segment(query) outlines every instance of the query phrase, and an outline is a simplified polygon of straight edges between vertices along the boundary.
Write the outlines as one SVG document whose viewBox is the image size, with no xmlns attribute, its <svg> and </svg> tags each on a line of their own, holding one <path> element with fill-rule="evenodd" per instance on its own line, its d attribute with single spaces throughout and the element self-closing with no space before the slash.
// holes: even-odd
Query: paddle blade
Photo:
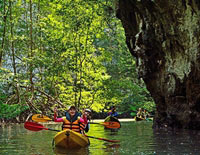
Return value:
<svg viewBox="0 0 200 155">
<path fill-rule="evenodd" d="M 45 122 L 53 120 L 48 117 L 40 114 L 36 114 L 32 116 L 32 120 L 36 122 Z"/>
<path fill-rule="evenodd" d="M 24 125 L 25 128 L 32 131 L 39 131 L 45 129 L 43 126 L 43 125 L 37 123 L 31 122 L 25 122 Z"/>
<path fill-rule="evenodd" d="M 113 129 L 117 129 L 121 127 L 120 123 L 118 122 L 102 122 L 104 123 L 99 123 L 105 126 L 107 128 Z"/>
<path fill-rule="evenodd" d="M 43 125 L 33 122 L 25 122 L 24 125 L 25 128 L 32 131 L 48 130 L 53 131 L 60 132 L 60 130 L 53 129 L 44 127 Z"/>
</svg>

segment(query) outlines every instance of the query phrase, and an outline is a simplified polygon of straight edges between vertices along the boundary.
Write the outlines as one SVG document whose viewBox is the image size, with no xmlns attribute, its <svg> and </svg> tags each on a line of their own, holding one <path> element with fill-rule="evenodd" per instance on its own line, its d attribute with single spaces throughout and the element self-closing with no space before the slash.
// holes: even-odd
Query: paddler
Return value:
<svg viewBox="0 0 200 155">
<path fill-rule="evenodd" d="M 83 112 L 82 117 L 84 120 L 85 126 L 86 124 L 85 128 L 85 132 L 88 132 L 90 127 L 89 124 L 90 119 L 91 121 L 91 110 L 89 109 L 84 109 Z"/>
<path fill-rule="evenodd" d="M 116 111 L 116 107 L 114 106 L 113 105 L 108 113 L 108 116 L 113 116 L 114 117 L 118 116 L 118 113 Z"/>
<path fill-rule="evenodd" d="M 137 113 L 137 117 L 143 119 L 144 119 L 144 114 L 142 110 L 142 108 L 139 108 Z"/>
<path fill-rule="evenodd" d="M 63 122 L 62 129 L 62 130 L 69 129 L 80 133 L 84 133 L 85 128 L 86 124 L 85 120 L 79 116 L 81 116 L 81 115 L 77 110 L 75 106 L 71 106 L 66 113 L 66 116 L 59 118 L 57 118 L 57 108 L 54 109 L 54 121 L 57 122 Z"/>
</svg>

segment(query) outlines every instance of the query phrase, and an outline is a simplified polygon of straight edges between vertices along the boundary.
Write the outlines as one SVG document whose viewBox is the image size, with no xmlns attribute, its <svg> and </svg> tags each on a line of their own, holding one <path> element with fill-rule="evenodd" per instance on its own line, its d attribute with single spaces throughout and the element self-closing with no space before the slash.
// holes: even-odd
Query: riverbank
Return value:
<svg viewBox="0 0 200 155">
<path fill-rule="evenodd" d="M 132 118 L 119 118 L 118 120 L 121 122 L 129 122 L 136 121 Z M 25 122 L 4 122 L 2 123 L 1 121 L 0 126 L 1 128 L 1 125 L 18 124 L 22 124 Z M 100 122 L 104 122 L 104 119 L 92 119 L 91 122 L 99 123 Z M 60 124 L 60 122 L 48 121 L 50 122 L 44 122 L 46 123 L 42 122 L 42 124 Z M 29 120 L 27 121 L 31 121 L 33 120 Z"/>
<path fill-rule="evenodd" d="M 129 122 L 136 121 L 132 118 L 122 118 L 117 120 L 121 121 L 119 122 Z M 92 119 L 91 122 L 97 123 L 104 122 L 105 119 Z M 44 124 L 60 124 L 60 122 L 56 122 L 51 121 L 43 123 Z"/>
</svg>

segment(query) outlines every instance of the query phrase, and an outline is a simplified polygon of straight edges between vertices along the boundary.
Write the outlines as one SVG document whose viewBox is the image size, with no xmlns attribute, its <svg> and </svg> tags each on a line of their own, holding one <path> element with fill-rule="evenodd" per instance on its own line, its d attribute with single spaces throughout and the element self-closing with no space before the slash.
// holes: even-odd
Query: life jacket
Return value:
<svg viewBox="0 0 200 155">
<path fill-rule="evenodd" d="M 144 117 L 143 112 L 139 111 L 138 110 L 137 117 L 145 118 Z"/>
<path fill-rule="evenodd" d="M 113 116 L 114 117 L 118 116 L 118 113 L 114 110 L 110 110 L 108 114 L 109 115 Z"/>
<path fill-rule="evenodd" d="M 77 132 L 82 133 L 80 132 L 84 131 L 85 127 L 85 124 L 80 122 L 79 121 L 78 119 L 79 115 L 77 112 L 74 117 L 71 119 L 69 113 L 66 113 L 66 117 L 63 118 L 64 121 L 62 126 L 62 130 L 64 130 L 69 129 L 74 131 Z"/>
</svg>

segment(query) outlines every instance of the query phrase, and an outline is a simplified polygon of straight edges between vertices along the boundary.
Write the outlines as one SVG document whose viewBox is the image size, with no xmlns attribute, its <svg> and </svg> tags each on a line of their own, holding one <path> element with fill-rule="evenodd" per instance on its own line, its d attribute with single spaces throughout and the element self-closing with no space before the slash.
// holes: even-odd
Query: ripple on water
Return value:
<svg viewBox="0 0 200 155">
<path fill-rule="evenodd" d="M 61 150 L 57 150 L 57 153 L 52 147 L 52 140 L 56 133 L 57 132 L 51 131 L 44 131 L 34 132 L 24 129 L 23 125 L 7 126 L 0 128 L 0 155 L 40 155 L 69 154 L 74 155 L 78 154 L 85 155 L 89 154 L 92 155 L 141 155 L 150 155 L 154 154 L 158 155 L 162 154 L 167 155 L 181 154 L 186 155 L 195 154 L 200 154 L 200 132 L 198 131 L 179 130 L 175 131 L 162 130 L 152 131 L 152 123 L 146 122 L 122 122 L 120 130 L 105 130 L 102 125 L 95 124 L 91 125 L 88 135 L 96 137 L 116 140 L 120 140 L 120 143 L 111 143 L 104 141 L 90 138 L 91 143 L 89 147 L 82 150 L 63 150 L 67 152 L 62 153 Z M 60 129 L 62 125 L 56 125 L 43 125 L 50 128 Z"/>
</svg>

